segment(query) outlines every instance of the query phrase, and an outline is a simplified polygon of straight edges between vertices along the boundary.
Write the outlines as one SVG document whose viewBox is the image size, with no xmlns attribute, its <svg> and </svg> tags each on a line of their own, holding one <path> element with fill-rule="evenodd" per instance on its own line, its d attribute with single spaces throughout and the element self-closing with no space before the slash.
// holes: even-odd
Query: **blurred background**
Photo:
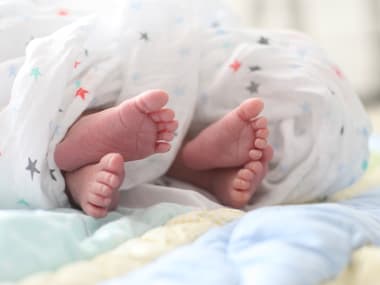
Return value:
<svg viewBox="0 0 380 285">
<path fill-rule="evenodd" d="M 310 0 L 230 0 L 242 17 L 245 24 L 261 28 L 285 28 L 299 30 L 312 36 L 327 52 L 330 56 L 342 69 L 352 83 L 366 105 L 372 106 L 376 102 L 380 103 L 380 0 L 320 0 L 316 1 Z"/>
</svg>

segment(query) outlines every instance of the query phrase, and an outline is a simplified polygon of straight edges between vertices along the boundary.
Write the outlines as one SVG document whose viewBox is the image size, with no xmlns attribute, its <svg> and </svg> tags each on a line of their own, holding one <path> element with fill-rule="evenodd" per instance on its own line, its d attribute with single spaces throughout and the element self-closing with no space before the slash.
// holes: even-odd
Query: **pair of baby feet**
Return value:
<svg viewBox="0 0 380 285">
<path fill-rule="evenodd" d="M 68 190 L 73 201 L 81 207 L 84 212 L 96 218 L 103 217 L 111 210 L 117 207 L 119 199 L 119 188 L 124 178 L 124 162 L 141 159 L 156 153 L 164 153 L 170 150 L 170 142 L 174 137 L 174 133 L 178 126 L 173 110 L 164 107 L 168 101 L 168 96 L 164 91 L 152 90 L 125 101 L 117 106 L 81 117 L 70 129 L 65 138 L 57 147 L 55 153 L 55 159 L 58 167 L 65 172 L 65 177 Z M 189 168 L 209 174 L 203 178 L 212 180 L 209 190 L 225 205 L 239 208 L 245 206 L 250 199 L 267 172 L 268 164 L 272 157 L 272 148 L 267 145 L 268 132 L 266 118 L 258 117 L 263 108 L 263 103 L 258 99 L 249 99 L 218 121 L 209 126 L 191 141 L 185 144 L 181 152 L 184 164 Z"/>
</svg>

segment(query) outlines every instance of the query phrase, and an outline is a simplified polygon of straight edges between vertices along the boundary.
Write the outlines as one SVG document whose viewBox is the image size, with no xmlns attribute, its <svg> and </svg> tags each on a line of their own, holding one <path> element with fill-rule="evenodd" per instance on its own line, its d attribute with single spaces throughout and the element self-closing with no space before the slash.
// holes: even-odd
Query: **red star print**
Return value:
<svg viewBox="0 0 380 285">
<path fill-rule="evenodd" d="M 69 14 L 67 10 L 65 9 L 61 9 L 56 13 L 60 16 L 67 16 Z"/>
<path fill-rule="evenodd" d="M 235 60 L 231 65 L 230 63 L 230 68 L 233 69 L 234 72 L 236 72 L 240 69 L 241 65 L 241 62 L 237 60 Z"/>
<path fill-rule="evenodd" d="M 76 69 L 79 65 L 81 62 L 77 61 L 75 61 L 74 64 L 74 69 Z"/>
<path fill-rule="evenodd" d="M 80 97 L 84 100 L 87 99 L 85 98 L 86 96 L 89 92 L 89 91 L 83 88 L 79 88 L 76 92 L 75 96 L 79 96 Z"/>
<path fill-rule="evenodd" d="M 340 69 L 339 67 L 335 66 L 333 68 L 335 72 L 336 75 L 340 78 L 344 78 L 344 74 L 343 73 Z"/>
</svg>

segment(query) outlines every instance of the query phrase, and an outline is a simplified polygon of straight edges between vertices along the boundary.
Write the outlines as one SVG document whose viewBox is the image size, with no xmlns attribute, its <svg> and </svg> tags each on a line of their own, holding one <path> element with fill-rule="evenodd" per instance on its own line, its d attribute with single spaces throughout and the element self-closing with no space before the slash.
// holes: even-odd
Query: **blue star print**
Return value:
<svg viewBox="0 0 380 285">
<path fill-rule="evenodd" d="M 33 68 L 31 72 L 31 76 L 35 78 L 36 79 L 38 79 L 41 75 L 41 73 L 38 67 L 34 67 L 36 68 Z"/>
<path fill-rule="evenodd" d="M 8 67 L 8 76 L 11 77 L 15 77 L 17 72 L 17 70 L 16 66 L 12 65 Z"/>
</svg>

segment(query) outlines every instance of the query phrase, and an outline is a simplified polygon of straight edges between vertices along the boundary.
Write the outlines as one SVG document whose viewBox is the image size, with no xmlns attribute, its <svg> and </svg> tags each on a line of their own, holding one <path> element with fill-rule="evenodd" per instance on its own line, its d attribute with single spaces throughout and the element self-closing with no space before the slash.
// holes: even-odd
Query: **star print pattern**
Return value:
<svg viewBox="0 0 380 285">
<path fill-rule="evenodd" d="M 17 73 L 17 67 L 13 65 L 10 65 L 8 68 L 8 76 L 11 77 L 15 77 Z"/>
<path fill-rule="evenodd" d="M 265 88 L 267 84 L 270 88 L 271 81 L 266 77 L 274 66 L 258 57 L 254 58 L 238 51 L 236 38 L 227 36 L 231 32 L 223 21 L 206 19 L 204 23 L 204 28 L 207 28 L 210 35 L 219 41 L 218 43 L 221 54 L 228 55 L 224 57 L 220 57 L 210 64 L 209 70 L 213 70 L 214 66 L 220 68 L 223 75 L 222 79 L 230 86 L 236 87 L 236 93 L 229 96 L 238 96 L 238 94 L 248 95 L 265 98 L 264 90 L 271 90 Z M 94 72 L 89 80 L 80 74 L 79 69 L 81 72 L 90 65 L 84 61 L 91 59 L 96 59 L 97 53 L 93 51 L 89 43 L 86 49 L 83 45 L 76 56 L 71 58 L 67 64 L 70 70 L 75 75 L 71 77 L 67 100 L 71 100 L 78 97 L 74 102 L 84 105 L 90 103 L 96 104 L 97 99 L 92 97 L 92 88 L 89 82 L 96 77 L 97 66 L 93 68 Z M 41 179 L 40 167 L 44 158 L 37 156 L 33 153 L 29 153 L 29 157 L 23 157 L 19 170 L 27 171 L 25 176 L 36 184 L 36 180 Z M 49 76 L 50 70 L 48 66 L 40 62 L 36 62 L 36 67 L 30 66 L 24 70 L 31 83 L 39 87 Z M 154 46 L 159 38 L 149 30 L 145 31 L 146 27 L 141 27 L 135 31 L 132 37 L 135 42 L 147 49 Z M 255 34 L 252 38 L 252 44 L 257 46 L 261 50 L 265 50 L 269 46 L 276 47 L 283 44 L 268 36 Z M 186 46 L 181 46 L 170 55 L 176 60 L 185 61 L 197 54 L 197 49 L 190 49 Z M 131 83 L 143 85 L 147 80 L 147 74 L 137 66 L 136 70 L 132 70 L 127 76 Z M 185 84 L 181 82 L 175 82 L 168 91 L 175 97 L 182 98 L 191 95 Z M 300 62 L 297 66 L 302 66 L 305 54 L 309 59 L 313 54 L 309 47 L 301 48 L 297 52 L 295 48 L 293 55 L 299 57 Z M 179 14 L 172 17 L 170 22 L 177 30 L 182 25 L 186 25 L 188 19 Z M 200 102 L 206 106 L 209 101 L 211 106 L 213 93 L 205 87 L 200 96 Z M 60 179 L 59 170 L 52 168 L 42 171 L 50 181 L 56 181 Z M 7 81 L 11 81 L 17 74 L 19 66 L 11 66 L 4 70 L 4 75 L 8 75 Z M 300 112 L 310 113 L 314 106 L 310 103 L 300 104 L 295 108 Z M 71 105 L 65 102 L 53 108 L 59 113 L 70 112 Z M 136 11 L 140 11 L 144 9 L 141 1 L 133 0 L 128 3 L 130 8 Z M 343 138 L 349 134 L 349 125 L 346 125 L 347 132 L 344 126 L 338 126 L 334 129 L 336 135 L 341 134 Z M 66 130 L 57 124 L 58 119 L 51 124 L 51 133 L 57 134 Z M 53 16 L 60 17 L 69 15 L 66 8 L 52 10 Z M 331 74 L 343 79 L 343 73 L 332 65 L 330 67 Z M 58 118 L 64 118 L 67 114 L 58 114 Z M 365 165 L 365 160 L 358 160 L 360 164 Z M 336 89 L 336 98 L 340 94 L 340 90 Z M 23 164 L 28 158 L 28 165 Z M 22 46 L 27 37 L 22 40 Z M 82 100 L 87 102 L 81 104 Z M 206 64 L 201 61 L 201 65 Z M 30 39 L 35 38 L 31 35 Z M 294 70 L 290 72 L 299 72 Z M 334 91 L 331 91 L 332 96 Z"/>
<path fill-rule="evenodd" d="M 63 9 L 61 9 L 56 13 L 60 16 L 67 16 L 69 14 L 67 10 L 62 8 Z"/>
<path fill-rule="evenodd" d="M 80 97 L 81 99 L 85 100 L 87 95 L 89 92 L 89 91 L 81 87 L 76 91 L 75 95 L 76 97 Z"/>
<path fill-rule="evenodd" d="M 17 204 L 21 205 L 27 208 L 30 208 L 30 204 L 24 199 L 21 199 L 17 201 Z"/>
<path fill-rule="evenodd" d="M 52 180 L 57 181 L 56 177 L 54 175 L 55 169 L 50 169 L 49 173 L 50 171 L 50 176 Z"/>
<path fill-rule="evenodd" d="M 134 0 L 136 1 L 131 1 L 130 6 L 131 8 L 137 11 L 141 10 L 142 6 L 142 5 L 141 1 L 140 1 Z"/>
<path fill-rule="evenodd" d="M 26 168 L 26 170 L 30 171 L 32 181 L 34 177 L 34 175 L 35 173 L 40 174 L 40 172 L 37 168 L 37 166 L 36 168 L 37 160 L 33 160 L 33 162 L 31 158 L 28 158 L 28 164 Z"/>
<path fill-rule="evenodd" d="M 218 21 L 214 21 L 209 25 L 213 28 L 215 28 L 215 29 L 220 27 L 220 23 Z"/>
<path fill-rule="evenodd" d="M 268 45 L 269 43 L 269 39 L 265 37 L 262 36 L 258 41 L 258 43 L 264 45 Z"/>
<path fill-rule="evenodd" d="M 147 33 L 145 31 L 144 33 L 140 33 L 140 39 L 144 41 L 149 41 L 149 37 Z"/>
<path fill-rule="evenodd" d="M 241 62 L 237 60 L 234 60 L 234 62 L 230 64 L 230 68 L 235 72 L 237 72 L 240 68 L 241 66 Z"/>
<path fill-rule="evenodd" d="M 334 66 L 333 69 L 336 75 L 337 76 L 341 79 L 345 78 L 344 77 L 343 73 L 338 66 Z"/>
<path fill-rule="evenodd" d="M 310 103 L 306 102 L 304 102 L 301 107 L 304 113 L 311 113 L 311 107 Z"/>
<path fill-rule="evenodd" d="M 185 94 L 185 88 L 181 86 L 178 86 L 174 88 L 173 94 L 178 97 L 184 96 Z"/>
<path fill-rule="evenodd" d="M 261 67 L 257 65 L 252 65 L 254 66 L 250 66 L 249 69 L 251 72 L 260 71 L 261 69 Z"/>
<path fill-rule="evenodd" d="M 31 71 L 31 76 L 35 78 L 33 79 L 38 79 L 41 75 L 40 69 L 38 67 L 34 67 Z"/>
<path fill-rule="evenodd" d="M 258 91 L 258 89 L 260 85 L 256 83 L 253 81 L 251 81 L 249 87 L 248 85 L 247 90 L 252 94 L 257 93 Z"/>
</svg>

